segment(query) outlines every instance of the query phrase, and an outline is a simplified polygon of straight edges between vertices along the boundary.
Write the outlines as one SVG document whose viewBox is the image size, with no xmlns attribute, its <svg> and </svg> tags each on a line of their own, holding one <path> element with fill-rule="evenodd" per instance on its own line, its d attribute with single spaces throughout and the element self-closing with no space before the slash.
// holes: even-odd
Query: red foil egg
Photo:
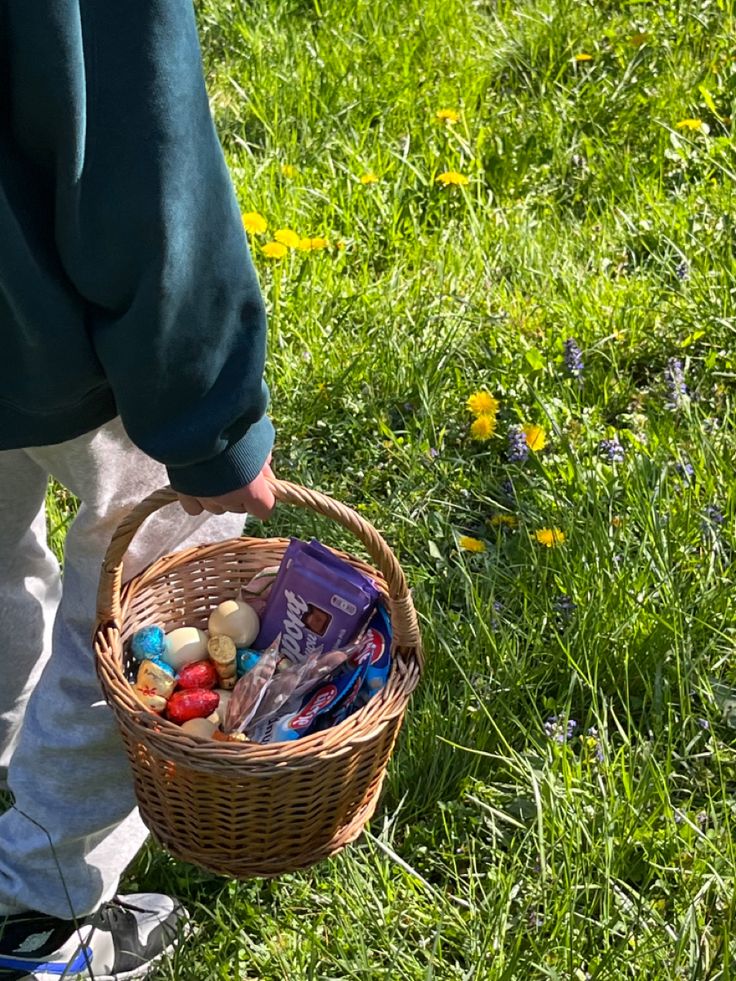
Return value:
<svg viewBox="0 0 736 981">
<path fill-rule="evenodd" d="M 216 686 L 218 679 L 217 671 L 214 664 L 208 660 L 202 660 L 188 664 L 180 670 L 177 679 L 179 689 L 210 689 Z"/>
<path fill-rule="evenodd" d="M 176 691 L 168 701 L 166 712 L 169 719 L 178 724 L 197 718 L 204 718 L 211 714 L 218 706 L 220 697 L 218 693 L 210 690 L 200 688 Z"/>
</svg>

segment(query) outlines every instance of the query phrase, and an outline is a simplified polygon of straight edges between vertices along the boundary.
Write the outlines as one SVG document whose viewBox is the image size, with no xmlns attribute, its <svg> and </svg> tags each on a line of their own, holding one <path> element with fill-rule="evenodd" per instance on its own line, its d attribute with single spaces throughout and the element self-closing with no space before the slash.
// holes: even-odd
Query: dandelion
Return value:
<svg viewBox="0 0 736 981">
<path fill-rule="evenodd" d="M 457 123 L 460 119 L 460 113 L 454 109 L 448 108 L 441 108 L 435 112 L 435 119 L 439 122 L 449 125 Z"/>
<path fill-rule="evenodd" d="M 540 544 L 548 548 L 556 547 L 564 543 L 567 535 L 560 529 L 556 527 L 552 528 L 546 528 L 535 530 L 535 538 Z"/>
<path fill-rule="evenodd" d="M 283 163 L 280 168 L 282 175 L 290 179 L 295 177 L 298 172 L 296 167 L 293 164 Z"/>
<path fill-rule="evenodd" d="M 488 415 L 495 416 L 500 406 L 500 402 L 486 391 L 479 391 L 470 395 L 467 401 L 467 408 L 477 417 L 483 415 Z"/>
<path fill-rule="evenodd" d="M 498 514 L 494 514 L 489 520 L 490 527 L 507 527 L 514 530 L 518 525 L 518 520 L 514 515 Z"/>
<path fill-rule="evenodd" d="M 566 367 L 569 373 L 576 377 L 582 375 L 584 368 L 581 349 L 574 338 L 568 338 L 564 343 L 564 359 Z"/>
<path fill-rule="evenodd" d="M 609 464 L 615 464 L 622 463 L 625 456 L 625 451 L 616 434 L 612 439 L 605 439 L 600 441 L 597 448 L 599 454 L 606 459 Z"/>
<path fill-rule="evenodd" d="M 544 730 L 547 737 L 560 744 L 564 744 L 570 741 L 573 737 L 578 724 L 574 719 L 570 719 L 565 722 L 557 716 L 550 716 L 544 724 Z"/>
<path fill-rule="evenodd" d="M 268 225 L 266 219 L 260 214 L 256 212 L 250 212 L 242 214 L 243 223 L 246 230 L 252 234 L 260 234 L 266 231 Z"/>
<path fill-rule="evenodd" d="M 493 436 L 496 430 L 496 420 L 495 416 L 485 414 L 477 417 L 470 427 L 470 434 L 473 439 L 479 441 L 483 441 L 487 440 Z"/>
<path fill-rule="evenodd" d="M 664 373 L 665 382 L 667 386 L 669 395 L 669 400 L 665 405 L 669 410 L 674 411 L 682 407 L 688 396 L 688 391 L 685 379 L 682 363 L 680 359 L 672 357 L 668 361 Z"/>
<path fill-rule="evenodd" d="M 299 239 L 296 248 L 302 251 L 314 251 L 327 248 L 329 244 L 327 239 L 319 237 L 307 237 Z"/>
<path fill-rule="evenodd" d="M 483 553 L 486 549 L 485 543 L 473 537 L 463 535 L 458 537 L 458 544 L 461 549 L 476 553 Z"/>
<path fill-rule="evenodd" d="M 585 52 L 580 52 L 574 56 L 574 60 L 579 63 L 584 62 L 592 61 L 594 57 L 590 54 Z"/>
<path fill-rule="evenodd" d="M 287 253 L 287 248 L 284 244 L 275 241 L 271 241 L 262 246 L 261 250 L 263 254 L 269 258 L 278 259 L 283 258 Z"/>
<path fill-rule="evenodd" d="M 366 172 L 361 175 L 359 179 L 360 183 L 364 185 L 368 185 L 378 183 L 379 179 L 377 175 L 373 172 Z"/>
<path fill-rule="evenodd" d="M 274 237 L 275 241 L 282 244 L 288 248 L 296 248 L 300 240 L 300 236 L 290 228 L 283 228 L 274 232 Z"/>
<path fill-rule="evenodd" d="M 681 120 L 676 123 L 676 128 L 681 130 L 700 131 L 703 127 L 703 122 L 701 119 L 693 118 L 687 118 Z"/>
<path fill-rule="evenodd" d="M 507 459 L 511 462 L 523 462 L 529 457 L 529 448 L 526 437 L 521 426 L 516 425 L 510 428 L 507 439 L 508 439 Z"/>
<path fill-rule="evenodd" d="M 539 452 L 544 449 L 547 441 L 545 432 L 543 428 L 537 425 L 531 424 L 527 424 L 522 427 L 522 431 L 525 437 L 528 447 L 534 452 Z"/>
<path fill-rule="evenodd" d="M 443 184 L 444 186 L 455 185 L 459 185 L 461 186 L 469 184 L 469 178 L 466 176 L 455 171 L 449 171 L 441 173 L 437 176 L 436 181 Z"/>
</svg>

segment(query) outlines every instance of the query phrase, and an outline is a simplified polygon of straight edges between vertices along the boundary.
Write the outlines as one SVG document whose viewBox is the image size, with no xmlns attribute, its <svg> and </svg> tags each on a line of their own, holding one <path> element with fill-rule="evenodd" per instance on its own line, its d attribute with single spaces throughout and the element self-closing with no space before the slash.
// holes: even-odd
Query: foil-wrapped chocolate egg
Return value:
<svg viewBox="0 0 736 981">
<path fill-rule="evenodd" d="M 166 648 L 166 639 L 164 630 L 159 625 L 150 625 L 140 629 L 133 634 L 130 641 L 130 652 L 134 659 L 139 661 L 161 657 L 164 653 Z"/>
<path fill-rule="evenodd" d="M 211 636 L 225 635 L 231 638 L 235 643 L 236 647 L 249 647 L 257 637 L 260 629 L 260 622 L 258 616 L 249 604 L 239 600 L 227 600 L 219 605 L 211 614 L 208 623 L 208 629 Z"/>
<path fill-rule="evenodd" d="M 175 629 L 166 635 L 166 651 L 161 658 L 179 672 L 187 664 L 202 660 L 207 657 L 207 637 L 203 630 L 193 627 L 183 627 Z"/>
</svg>

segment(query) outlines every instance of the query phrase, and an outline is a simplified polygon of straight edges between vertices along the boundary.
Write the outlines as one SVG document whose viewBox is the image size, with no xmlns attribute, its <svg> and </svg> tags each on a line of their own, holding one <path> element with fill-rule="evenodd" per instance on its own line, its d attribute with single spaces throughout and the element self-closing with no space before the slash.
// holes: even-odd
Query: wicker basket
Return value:
<svg viewBox="0 0 736 981">
<path fill-rule="evenodd" d="M 167 631 L 186 624 L 205 628 L 210 611 L 219 603 L 234 596 L 259 571 L 280 562 L 289 540 L 242 538 L 194 548 L 158 560 L 121 588 L 122 560 L 135 531 L 150 514 L 177 499 L 168 487 L 149 496 L 122 522 L 113 537 L 103 564 L 98 601 L 98 624 L 95 634 L 96 663 L 104 693 L 117 719 L 132 767 L 141 816 L 157 840 L 177 857 L 230 877 L 272 876 L 309 866 L 339 851 L 358 836 L 375 809 L 387 765 L 410 695 L 420 678 L 423 662 L 416 615 L 401 567 L 386 543 L 372 526 L 352 510 L 326 496 L 286 482 L 274 481 L 272 487 L 277 501 L 315 510 L 347 528 L 363 543 L 376 568 L 340 552 L 352 565 L 372 576 L 388 601 L 393 631 L 393 663 L 387 686 L 363 708 L 334 728 L 289 743 L 259 744 L 221 743 L 186 734 L 178 726 L 145 710 L 126 681 L 125 640 L 142 625 L 159 622 Z"/>
</svg>

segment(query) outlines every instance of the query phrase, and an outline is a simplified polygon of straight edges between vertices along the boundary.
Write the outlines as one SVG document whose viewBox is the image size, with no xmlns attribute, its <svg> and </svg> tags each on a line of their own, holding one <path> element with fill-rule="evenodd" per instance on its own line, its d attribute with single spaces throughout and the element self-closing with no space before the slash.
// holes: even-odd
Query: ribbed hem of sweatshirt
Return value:
<svg viewBox="0 0 736 981">
<path fill-rule="evenodd" d="M 211 497 L 229 493 L 246 485 L 256 478 L 265 464 L 274 442 L 274 428 L 269 418 L 265 416 L 251 427 L 242 438 L 219 455 L 203 462 L 185 467 L 166 467 L 172 488 L 181 493 L 196 497 Z"/>
<path fill-rule="evenodd" d="M 0 397 L 0 449 L 21 449 L 58 444 L 76 438 L 101 426 L 113 419 L 118 413 L 111 390 L 105 386 L 97 389 L 72 407 L 58 407 L 51 412 L 37 413 L 29 412 L 15 406 L 4 404 Z"/>
</svg>

